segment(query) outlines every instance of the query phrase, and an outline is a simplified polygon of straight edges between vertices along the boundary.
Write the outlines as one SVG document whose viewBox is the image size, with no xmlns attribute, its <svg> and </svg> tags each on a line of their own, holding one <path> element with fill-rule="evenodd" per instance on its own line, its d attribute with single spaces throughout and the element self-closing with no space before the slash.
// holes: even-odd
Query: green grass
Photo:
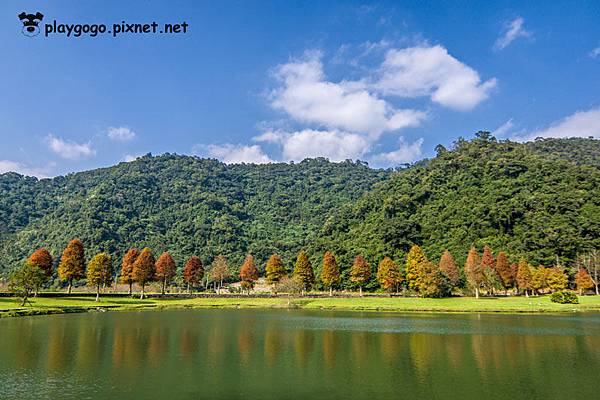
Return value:
<svg viewBox="0 0 600 400">
<path fill-rule="evenodd" d="M 436 299 L 414 298 L 377 298 L 373 297 L 355 298 L 252 298 L 226 298 L 160 299 L 138 299 L 122 297 L 101 297 L 101 301 L 96 303 L 92 297 L 79 297 L 75 295 L 71 297 L 43 297 L 31 299 L 31 303 L 22 308 L 17 298 L 0 298 L 0 317 L 96 311 L 157 309 L 166 308 L 289 308 L 370 311 L 416 312 L 505 312 L 509 313 L 522 312 L 528 313 L 545 312 L 573 312 L 600 311 L 600 296 L 581 296 L 579 305 L 563 305 L 550 302 L 549 296 L 534 297 L 482 298 L 454 298 Z"/>
</svg>

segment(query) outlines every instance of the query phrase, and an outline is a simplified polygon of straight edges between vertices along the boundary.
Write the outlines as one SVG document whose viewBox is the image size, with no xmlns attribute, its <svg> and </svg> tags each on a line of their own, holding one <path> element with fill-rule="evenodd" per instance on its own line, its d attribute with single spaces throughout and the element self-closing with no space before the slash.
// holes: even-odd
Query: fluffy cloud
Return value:
<svg viewBox="0 0 600 400">
<path fill-rule="evenodd" d="M 600 107 L 586 111 L 580 111 L 557 122 L 545 129 L 533 132 L 529 134 L 515 138 L 516 140 L 525 141 L 533 140 L 538 137 L 553 138 L 578 137 L 590 137 L 600 138 Z"/>
<path fill-rule="evenodd" d="M 325 130 L 316 130 L 306 129 L 295 132 L 268 132 L 253 139 L 260 142 L 270 142 L 280 144 L 282 149 L 282 156 L 285 161 L 300 161 L 306 158 L 325 157 L 333 161 L 342 161 L 346 159 L 358 159 L 370 150 L 370 143 L 368 139 L 361 135 L 353 133 L 334 130 L 329 131 Z"/>
<path fill-rule="evenodd" d="M 414 97 L 429 96 L 432 101 L 450 108 L 463 111 L 470 110 L 489 97 L 490 90 L 496 86 L 496 78 L 482 82 L 478 72 L 451 56 L 444 47 L 438 45 L 429 47 L 415 47 L 389 50 L 381 67 L 381 78 L 374 85 L 385 94 L 402 97 Z"/>
<path fill-rule="evenodd" d="M 95 155 L 96 151 L 92 148 L 90 143 L 85 143 L 81 144 L 74 142 L 61 139 L 50 134 L 45 139 L 51 150 L 58 155 L 63 158 L 71 160 L 75 160 Z"/>
<path fill-rule="evenodd" d="M 283 110 L 298 122 L 319 124 L 328 128 L 354 132 L 365 132 L 376 137 L 383 132 L 419 125 L 425 117 L 425 113 L 414 110 L 398 110 L 390 106 L 387 102 L 365 89 L 365 85 L 359 82 L 348 82 L 344 81 L 337 83 L 326 81 L 319 53 L 313 53 L 307 55 L 305 60 L 279 65 L 274 74 L 283 85 L 271 94 L 271 105 L 276 109 Z"/>
<path fill-rule="evenodd" d="M 511 44 L 515 40 L 520 37 L 527 37 L 531 36 L 531 32 L 527 31 L 524 27 L 524 20 L 522 17 L 518 17 L 508 23 L 507 23 L 503 33 L 496 41 L 494 45 L 495 48 L 501 50 L 505 48 Z"/>
<path fill-rule="evenodd" d="M 110 139 L 116 141 L 120 141 L 124 142 L 132 140 L 136 137 L 136 133 L 130 129 L 125 127 L 108 127 L 107 134 Z"/>
<path fill-rule="evenodd" d="M 595 48 L 589 53 L 589 55 L 591 58 L 595 58 L 599 56 L 600 54 L 600 46 Z"/>
<path fill-rule="evenodd" d="M 493 131 L 491 134 L 496 137 L 501 137 L 505 135 L 512 130 L 514 126 L 513 119 L 511 118 Z"/>
<path fill-rule="evenodd" d="M 18 173 L 22 175 L 30 176 L 34 176 L 40 178 L 44 178 L 48 177 L 47 171 L 40 169 L 35 168 L 31 168 L 27 166 L 20 163 L 8 160 L 0 160 L 0 174 L 8 172 L 14 172 Z"/>
<path fill-rule="evenodd" d="M 412 143 L 406 143 L 404 138 L 400 137 L 398 148 L 394 151 L 378 154 L 373 157 L 375 161 L 388 165 L 395 165 L 403 163 L 411 163 L 421 158 L 422 154 L 422 150 L 423 138 L 417 140 Z"/>
<path fill-rule="evenodd" d="M 194 152 L 203 153 L 220 160 L 225 163 L 230 164 L 249 163 L 256 164 L 260 164 L 273 162 L 263 151 L 258 145 L 252 145 L 248 146 L 239 144 L 237 145 L 227 143 L 220 145 L 201 145 L 195 146 Z"/>
</svg>

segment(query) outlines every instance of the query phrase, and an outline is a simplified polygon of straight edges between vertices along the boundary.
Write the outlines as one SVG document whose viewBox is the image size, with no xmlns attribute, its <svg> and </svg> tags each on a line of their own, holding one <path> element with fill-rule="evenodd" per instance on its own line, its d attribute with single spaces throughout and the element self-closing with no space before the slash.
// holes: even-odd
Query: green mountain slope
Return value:
<svg viewBox="0 0 600 400">
<path fill-rule="evenodd" d="M 346 206 L 330 216 L 312 250 L 317 254 L 326 249 L 333 250 L 347 269 L 356 253 L 363 253 L 373 264 L 387 254 L 400 262 L 412 244 L 420 244 L 432 260 L 437 262 L 444 249 L 449 249 L 462 265 L 470 247 L 474 245 L 480 248 L 487 244 L 497 251 L 502 250 L 509 252 L 514 259 L 523 255 L 532 263 L 554 264 L 557 256 L 561 262 L 571 262 L 580 253 L 600 245 L 600 162 L 600 141 L 587 139 L 551 140 L 528 143 L 499 142 L 485 134 L 470 142 L 459 140 L 451 152 L 438 146 L 438 156 L 396 173 L 389 180 L 353 204 Z"/>
<path fill-rule="evenodd" d="M 217 161 L 177 155 L 165 155 L 160 157 L 145 156 L 133 162 L 120 164 L 112 167 L 50 179 L 38 180 L 11 173 L 0 175 L 0 271 L 9 269 L 39 246 L 46 245 L 57 258 L 69 240 L 78 236 L 84 243 L 89 256 L 100 250 L 107 251 L 119 260 L 129 246 L 150 246 L 158 252 L 170 250 L 180 265 L 191 255 L 196 253 L 207 263 L 217 254 L 225 253 L 233 267 L 238 268 L 246 253 L 251 250 L 261 265 L 272 252 L 278 251 L 290 263 L 298 250 L 309 243 L 314 233 L 319 231 L 329 211 L 359 197 L 389 175 L 388 171 L 374 170 L 359 162 L 331 163 L 323 159 L 313 159 L 294 164 L 244 165 L 226 165 Z"/>
</svg>

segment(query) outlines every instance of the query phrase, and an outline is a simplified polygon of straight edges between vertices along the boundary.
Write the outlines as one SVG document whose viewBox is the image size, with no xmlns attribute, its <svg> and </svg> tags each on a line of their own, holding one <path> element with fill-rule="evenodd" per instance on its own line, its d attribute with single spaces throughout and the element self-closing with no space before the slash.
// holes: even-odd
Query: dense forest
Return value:
<svg viewBox="0 0 600 400">
<path fill-rule="evenodd" d="M 56 259 L 71 239 L 79 237 L 90 255 L 103 251 L 118 259 L 131 247 L 150 247 L 158 252 L 169 250 L 180 264 L 192 254 L 199 255 L 204 263 L 210 263 L 217 254 L 225 254 L 238 269 L 247 252 L 251 252 L 262 267 L 272 252 L 278 252 L 291 266 L 296 253 L 308 244 L 322 226 L 328 213 L 345 203 L 355 200 L 389 175 L 389 171 L 375 170 L 360 162 L 331 163 L 324 159 L 313 159 L 294 164 L 242 165 L 226 165 L 216 160 L 167 154 L 156 157 L 149 155 L 112 167 L 41 180 L 10 173 L 0 175 L 0 272 L 9 270 L 39 247 L 46 246 Z"/>
<path fill-rule="evenodd" d="M 118 261 L 130 247 L 150 247 L 158 254 L 169 250 L 180 270 L 188 256 L 197 255 L 208 265 L 220 254 L 226 255 L 231 266 L 237 271 L 248 253 L 253 254 L 262 275 L 267 259 L 274 253 L 280 254 L 288 271 L 292 270 L 298 252 L 306 248 L 311 261 L 318 269 L 325 251 L 333 251 L 346 282 L 355 256 L 361 253 L 370 264 L 377 265 L 385 255 L 402 264 L 413 244 L 420 245 L 431 260 L 438 260 L 446 248 L 457 257 L 456 262 L 462 266 L 471 247 L 482 250 L 485 245 L 510 255 L 512 264 L 523 257 L 536 265 L 570 265 L 580 255 L 600 246 L 600 142 L 592 139 L 545 139 L 523 144 L 507 141 L 499 141 L 482 131 L 471 141 L 460 139 L 450 148 L 436 147 L 437 156 L 396 171 L 372 169 L 360 162 L 331 163 L 324 159 L 306 160 L 300 163 L 256 165 L 226 165 L 215 160 L 168 154 L 156 157 L 149 155 L 113 167 L 42 180 L 9 173 L 0 175 L 0 272 L 7 272 L 40 246 L 47 246 L 56 261 L 70 239 L 81 238 L 88 256 L 104 251 Z"/>
</svg>

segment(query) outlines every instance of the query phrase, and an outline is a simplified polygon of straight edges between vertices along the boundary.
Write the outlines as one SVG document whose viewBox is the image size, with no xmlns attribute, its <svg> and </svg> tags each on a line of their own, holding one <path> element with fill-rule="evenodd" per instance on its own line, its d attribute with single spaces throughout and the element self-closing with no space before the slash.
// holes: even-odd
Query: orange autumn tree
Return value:
<svg viewBox="0 0 600 400">
<path fill-rule="evenodd" d="M 362 255 L 357 255 L 355 259 L 350 271 L 350 280 L 359 286 L 359 291 L 361 298 L 363 294 L 362 291 L 364 285 L 370 281 L 371 277 L 371 268 Z"/>
<path fill-rule="evenodd" d="M 389 257 L 385 257 L 379 264 L 376 276 L 377 280 L 383 289 L 391 293 L 393 289 L 397 289 L 401 282 L 402 282 L 402 278 L 398 267 L 396 263 Z"/>
<path fill-rule="evenodd" d="M 70 295 L 73 285 L 73 280 L 83 278 L 85 274 L 85 258 L 83 245 L 79 239 L 74 239 L 68 244 L 63 253 L 61 259 L 58 269 L 58 273 L 60 280 L 68 282 L 68 292 Z"/>
<path fill-rule="evenodd" d="M 483 284 L 485 278 L 481 264 L 481 261 L 478 253 L 476 249 L 472 247 L 469 252 L 467 258 L 464 269 L 468 284 L 474 289 L 477 300 L 479 297 L 479 291 Z"/>
<path fill-rule="evenodd" d="M 242 266 L 240 269 L 240 275 L 242 288 L 247 289 L 248 295 L 253 288 L 257 280 L 258 280 L 259 274 L 252 255 L 248 254 L 246 257 Z"/>
<path fill-rule="evenodd" d="M 278 254 L 272 254 L 267 262 L 265 269 L 266 280 L 269 284 L 273 285 L 277 283 L 284 277 L 287 275 L 285 267 L 281 258 Z"/>
<path fill-rule="evenodd" d="M 594 288 L 594 283 L 591 277 L 585 268 L 579 268 L 579 269 L 575 276 L 575 281 L 576 287 L 580 295 L 582 295 L 588 290 Z"/>
<path fill-rule="evenodd" d="M 120 279 L 122 283 L 128 285 L 128 294 L 131 295 L 132 291 L 132 285 L 135 281 L 133 274 L 133 267 L 134 263 L 139 255 L 139 251 L 135 248 L 130 248 L 126 253 L 123 258 L 122 262 L 121 267 Z"/>
<path fill-rule="evenodd" d="M 165 294 L 166 286 L 169 285 L 172 279 L 176 274 L 176 265 L 174 260 L 172 256 L 167 252 L 163 252 L 159 258 L 156 262 L 155 269 L 156 267 L 155 275 L 156 279 L 161 283 L 161 294 Z"/>
<path fill-rule="evenodd" d="M 528 296 L 528 290 L 532 289 L 532 277 L 531 270 L 530 266 L 524 258 L 519 261 L 517 270 L 516 279 L 517 285 L 519 290 L 523 290 L 527 298 Z"/>
<path fill-rule="evenodd" d="M 183 281 L 187 284 L 189 293 L 192 294 L 192 287 L 196 286 L 200 284 L 204 276 L 204 270 L 203 265 L 200 259 L 196 256 L 192 256 L 186 263 L 183 270 Z"/>
<path fill-rule="evenodd" d="M 327 251 L 324 255 L 322 269 L 320 278 L 323 283 L 329 288 L 329 293 L 330 297 L 333 296 L 333 286 L 339 284 L 341 280 L 340 270 L 338 266 L 334 255 L 331 251 Z"/>
<path fill-rule="evenodd" d="M 496 271 L 500 279 L 501 284 L 506 294 L 507 290 L 514 285 L 514 274 L 513 269 L 509 263 L 506 253 L 501 251 L 498 255 L 496 262 Z"/>
<path fill-rule="evenodd" d="M 481 267 L 484 278 L 483 280 L 483 284 L 488 294 L 494 295 L 494 291 L 501 288 L 501 281 L 499 276 L 496 270 L 496 261 L 495 261 L 491 250 L 489 246 L 485 246 L 483 252 L 481 259 Z"/>
<path fill-rule="evenodd" d="M 440 259 L 439 268 L 443 275 L 445 276 L 452 287 L 455 287 L 459 284 L 460 276 L 458 268 L 452 255 L 448 250 L 445 250 Z"/>
<path fill-rule="evenodd" d="M 53 272 L 53 259 L 49 251 L 45 248 L 40 248 L 30 255 L 27 261 L 44 271 L 45 275 L 49 278 Z"/>
<path fill-rule="evenodd" d="M 155 259 L 152 253 L 152 249 L 145 247 L 141 252 L 135 261 L 133 265 L 133 277 L 136 282 L 140 285 L 141 289 L 140 295 L 140 299 L 144 298 L 146 284 L 154 280 L 155 270 Z"/>
<path fill-rule="evenodd" d="M 314 272 L 312 265 L 311 265 L 306 252 L 303 250 L 301 250 L 298 255 L 296 263 L 293 272 L 293 276 L 300 280 L 304 286 L 304 288 L 301 292 L 302 296 L 306 290 L 310 290 L 315 281 Z"/>
</svg>

